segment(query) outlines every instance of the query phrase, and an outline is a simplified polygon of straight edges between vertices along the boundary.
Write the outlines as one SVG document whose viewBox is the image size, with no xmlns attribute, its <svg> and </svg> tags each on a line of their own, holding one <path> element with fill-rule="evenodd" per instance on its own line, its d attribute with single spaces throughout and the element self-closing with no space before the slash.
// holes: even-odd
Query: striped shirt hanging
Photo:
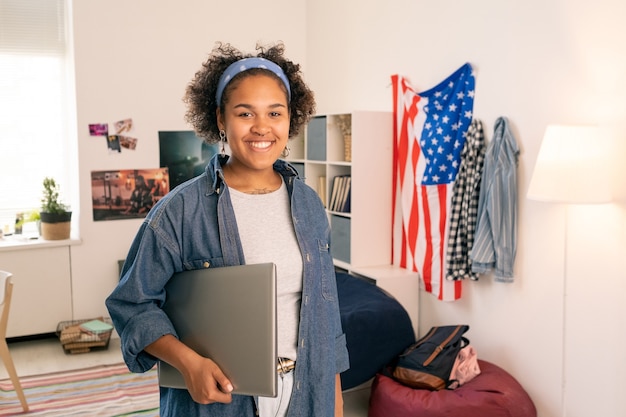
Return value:
<svg viewBox="0 0 626 417">
<path fill-rule="evenodd" d="M 484 163 L 478 209 L 478 217 L 473 247 L 470 253 L 473 272 L 481 274 L 493 269 L 495 281 L 504 282 L 512 282 L 514 278 L 513 272 L 517 244 L 518 190 L 517 171 L 519 148 L 515 138 L 510 129 L 506 118 L 500 116 L 495 123 L 493 139 L 487 148 Z"/>
</svg>

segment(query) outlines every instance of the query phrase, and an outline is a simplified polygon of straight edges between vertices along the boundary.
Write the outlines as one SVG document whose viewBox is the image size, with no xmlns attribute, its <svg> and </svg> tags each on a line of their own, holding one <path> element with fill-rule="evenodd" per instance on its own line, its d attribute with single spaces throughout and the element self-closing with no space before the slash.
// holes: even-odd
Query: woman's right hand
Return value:
<svg viewBox="0 0 626 417">
<path fill-rule="evenodd" d="M 233 386 L 216 363 L 210 359 L 197 355 L 198 356 L 185 365 L 186 370 L 182 372 L 187 388 L 193 400 L 198 403 L 203 404 L 209 404 L 217 402 L 222 403 L 230 403 L 232 400 L 232 394 Z"/>
<path fill-rule="evenodd" d="M 229 404 L 232 400 L 232 384 L 215 362 L 198 354 L 172 335 L 165 335 L 143 349 L 148 353 L 168 363 L 180 371 L 184 378 L 188 391 L 195 402 L 202 404 L 209 404 L 217 402 Z"/>
</svg>

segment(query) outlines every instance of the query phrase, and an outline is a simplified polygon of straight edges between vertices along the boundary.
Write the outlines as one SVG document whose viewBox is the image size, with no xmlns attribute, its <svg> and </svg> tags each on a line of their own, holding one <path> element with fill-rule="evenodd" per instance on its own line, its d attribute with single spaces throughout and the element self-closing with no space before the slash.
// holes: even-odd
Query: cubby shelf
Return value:
<svg viewBox="0 0 626 417">
<path fill-rule="evenodd" d="M 294 164 L 307 184 L 317 190 L 327 209 L 331 230 L 331 250 L 336 266 L 348 270 L 361 267 L 391 264 L 391 200 L 393 133 L 391 112 L 357 111 L 351 113 L 320 115 L 314 117 L 300 136 L 292 140 L 289 161 Z M 350 176 L 349 208 L 345 211 L 336 208 L 332 211 L 333 179 L 340 176 Z"/>
</svg>

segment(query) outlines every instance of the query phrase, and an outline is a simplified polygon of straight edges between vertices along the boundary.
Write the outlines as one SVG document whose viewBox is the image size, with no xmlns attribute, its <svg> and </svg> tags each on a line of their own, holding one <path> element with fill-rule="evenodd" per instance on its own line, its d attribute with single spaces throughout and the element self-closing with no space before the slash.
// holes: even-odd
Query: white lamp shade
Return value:
<svg viewBox="0 0 626 417">
<path fill-rule="evenodd" d="M 600 129 L 593 126 L 573 126 L 549 125 L 546 130 L 533 173 L 527 195 L 528 199 L 550 202 L 581 204 L 606 203 L 612 201 L 610 158 L 608 141 L 600 133 Z"/>
</svg>

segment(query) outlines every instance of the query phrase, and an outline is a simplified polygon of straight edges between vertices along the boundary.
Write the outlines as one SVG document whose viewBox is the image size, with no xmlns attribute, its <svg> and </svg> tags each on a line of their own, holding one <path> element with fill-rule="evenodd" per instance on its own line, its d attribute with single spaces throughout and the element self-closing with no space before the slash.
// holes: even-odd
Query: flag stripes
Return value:
<svg viewBox="0 0 626 417">
<path fill-rule="evenodd" d="M 423 288 L 441 300 L 449 301 L 461 298 L 461 281 L 446 281 L 446 253 L 450 206 L 454 181 L 458 172 L 465 136 L 472 120 L 474 89 L 474 78 L 471 65 L 465 64 L 437 86 L 423 93 L 416 93 L 406 79 L 397 75 L 392 76 L 394 99 L 394 155 L 393 200 L 394 222 L 393 232 L 402 231 L 398 249 L 394 237 L 393 261 L 403 267 L 420 273 Z"/>
</svg>

